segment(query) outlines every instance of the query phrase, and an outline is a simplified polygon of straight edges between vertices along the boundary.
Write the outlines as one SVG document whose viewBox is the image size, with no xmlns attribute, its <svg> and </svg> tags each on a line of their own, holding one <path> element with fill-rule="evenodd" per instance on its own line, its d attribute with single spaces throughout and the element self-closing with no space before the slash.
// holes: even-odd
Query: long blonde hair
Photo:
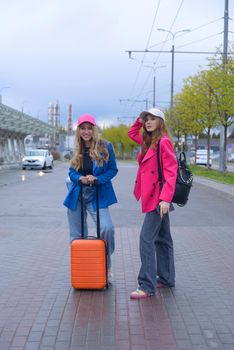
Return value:
<svg viewBox="0 0 234 350">
<path fill-rule="evenodd" d="M 92 125 L 92 131 L 93 133 L 91 141 L 89 150 L 89 154 L 92 160 L 94 160 L 97 162 L 98 166 L 101 166 L 109 160 L 109 153 L 107 147 L 107 142 L 101 139 L 99 139 L 99 135 L 97 126 L 96 125 Z M 75 139 L 74 151 L 74 155 L 70 162 L 72 167 L 73 167 L 77 170 L 79 170 L 83 165 L 83 156 L 85 145 L 83 140 L 80 135 L 80 130 L 79 125 L 76 130 Z"/>
<path fill-rule="evenodd" d="M 156 145 L 162 136 L 165 134 L 169 137 L 170 137 L 170 135 L 167 127 L 165 123 L 161 118 L 157 118 L 158 125 L 157 126 L 156 130 L 152 132 L 148 132 L 145 127 L 145 122 L 143 125 L 143 131 L 142 135 L 143 139 L 142 150 L 142 155 L 144 156 L 149 148 L 151 147 L 151 148 L 155 149 Z"/>
</svg>

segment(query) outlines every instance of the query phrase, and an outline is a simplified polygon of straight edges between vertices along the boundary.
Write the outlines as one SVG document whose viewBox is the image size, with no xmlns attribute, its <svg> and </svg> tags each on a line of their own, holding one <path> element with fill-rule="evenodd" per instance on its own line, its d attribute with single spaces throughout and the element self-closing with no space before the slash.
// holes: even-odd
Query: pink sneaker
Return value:
<svg viewBox="0 0 234 350">
<path fill-rule="evenodd" d="M 148 297 L 152 296 L 152 294 L 144 292 L 144 291 L 140 289 L 136 289 L 135 291 L 130 294 L 130 299 L 135 299 L 135 300 L 148 298 Z"/>
<path fill-rule="evenodd" d="M 156 288 L 171 288 L 175 286 L 171 286 L 160 283 L 162 282 L 157 282 L 156 284 Z"/>
<path fill-rule="evenodd" d="M 159 282 L 156 283 L 156 288 L 169 288 L 167 286 Z"/>
</svg>

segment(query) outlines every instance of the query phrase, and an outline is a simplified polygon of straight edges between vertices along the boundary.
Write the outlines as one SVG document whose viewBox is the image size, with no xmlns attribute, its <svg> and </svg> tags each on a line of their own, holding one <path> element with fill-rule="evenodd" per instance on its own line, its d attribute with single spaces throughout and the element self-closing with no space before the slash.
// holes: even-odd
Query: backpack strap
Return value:
<svg viewBox="0 0 234 350">
<path fill-rule="evenodd" d="M 158 172 L 158 179 L 161 184 L 162 182 L 162 171 L 160 161 L 160 141 L 159 139 L 157 146 L 157 156 Z"/>
<path fill-rule="evenodd" d="M 183 151 L 179 153 L 179 160 L 178 158 L 179 164 L 183 164 L 186 168 L 187 166 L 186 156 L 184 151 Z"/>
</svg>

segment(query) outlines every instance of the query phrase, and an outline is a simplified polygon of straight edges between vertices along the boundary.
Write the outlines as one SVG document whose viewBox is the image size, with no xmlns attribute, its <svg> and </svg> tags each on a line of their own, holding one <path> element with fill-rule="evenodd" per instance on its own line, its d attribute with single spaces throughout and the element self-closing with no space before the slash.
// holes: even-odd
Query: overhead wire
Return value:
<svg viewBox="0 0 234 350">
<path fill-rule="evenodd" d="M 136 78 L 134 82 L 133 86 L 131 90 L 130 96 L 131 96 L 134 90 L 140 74 L 142 67 L 143 66 L 146 53 L 144 51 L 143 58 L 139 67 Z M 160 4 L 160 0 L 159 0 L 157 8 L 155 14 L 153 22 L 151 28 L 149 36 L 147 42 L 146 49 L 147 51 L 148 47 L 150 41 L 154 26 L 155 22 L 158 12 Z M 170 30 L 172 29 L 175 22 L 178 16 L 182 6 L 184 2 L 184 0 L 181 0 L 181 2 L 175 16 L 171 25 Z M 169 35 L 169 32 L 165 39 L 163 42 L 160 50 L 163 50 L 164 47 L 166 42 Z M 147 83 L 151 75 L 151 73 L 149 73 L 142 89 L 141 88 L 141 92 Z M 160 56 L 160 52 L 155 63 L 156 64 Z M 134 103 L 132 103 L 130 107 L 130 109 L 133 107 Z M 130 97 L 129 100 L 133 99 Z M 124 109 L 124 111 L 122 113 L 126 111 Z"/>
<path fill-rule="evenodd" d="M 191 32 L 194 31 L 198 30 L 209 25 L 214 23 L 224 18 L 220 17 L 207 23 L 199 26 L 192 29 L 191 28 Z"/>
<path fill-rule="evenodd" d="M 170 34 L 169 31 L 171 31 L 182 7 L 184 0 L 182 0 L 176 14 L 169 30 L 164 41 L 153 45 L 147 48 L 148 50 L 156 46 L 161 44 L 161 46 L 160 51 L 163 51 L 163 49 L 166 43 L 167 42 L 172 39 L 168 38 Z M 221 17 L 207 23 L 200 25 L 190 30 L 190 32 L 199 30 L 220 20 L 223 17 Z M 198 41 L 191 42 L 184 45 L 178 46 L 178 48 L 181 47 L 187 46 L 194 43 L 209 39 L 210 38 L 222 34 L 220 33 L 216 33 L 205 38 L 197 40 Z M 147 77 L 145 81 L 141 90 L 140 95 L 142 94 L 142 91 L 145 87 L 150 77 L 151 73 L 147 76 Z M 159 52 L 156 59 L 154 63 L 155 64 L 157 63 L 160 57 L 161 53 L 162 52 Z M 177 36 L 179 37 L 189 33 L 181 33 L 181 34 Z"/>
<path fill-rule="evenodd" d="M 191 29 L 189 33 L 193 32 L 194 31 L 198 30 L 205 27 L 218 21 L 223 18 L 221 17 L 217 19 L 216 19 L 204 24 L 199 26 L 192 29 Z M 154 47 L 159 45 L 163 43 L 161 42 L 159 43 L 157 43 L 149 47 L 148 50 L 153 48 Z M 189 34 L 186 32 L 182 33 L 184 32 L 178 34 L 180 35 L 176 36 L 179 37 Z M 172 39 L 170 39 L 166 40 L 166 41 L 170 41 Z M 164 42 L 165 42 L 165 40 L 163 41 Z"/>
<path fill-rule="evenodd" d="M 169 37 L 170 33 L 168 32 L 164 41 L 155 44 L 151 46 L 149 46 L 154 27 L 160 4 L 160 0 L 159 0 L 155 13 L 153 21 L 147 41 L 146 46 L 146 50 L 143 54 L 137 73 L 135 80 L 131 89 L 129 101 L 133 99 L 132 96 L 137 84 L 142 68 L 145 62 L 145 58 L 147 51 L 154 47 L 158 45 L 161 45 L 160 51 L 163 51 L 163 49 L 166 43 L 171 40 Z M 221 17 L 206 23 L 198 26 L 190 30 L 190 32 L 199 30 L 200 29 L 210 25 L 222 19 L 222 17 Z M 171 31 L 174 25 L 181 10 L 184 0 L 181 0 L 181 1 L 174 18 L 170 27 L 169 31 Z M 190 45 L 194 43 L 209 39 L 210 38 L 221 34 L 219 33 L 206 37 L 177 47 L 182 47 Z M 145 80 L 139 94 L 136 96 L 141 96 L 146 85 L 152 73 L 151 71 L 150 71 Z M 162 52 L 159 52 L 153 64 L 156 65 L 160 57 L 161 53 Z M 129 108 L 131 110 L 134 104 L 134 102 L 133 101 Z M 181 33 L 181 34 L 177 36 L 179 37 L 189 33 Z"/>
<path fill-rule="evenodd" d="M 175 22 L 179 14 L 181 9 L 184 2 L 184 0 L 181 0 L 181 2 L 175 16 L 169 30 L 170 32 L 173 27 Z M 140 91 L 140 95 L 148 82 L 149 79 L 151 75 L 151 72 L 150 72 L 147 77 L 147 78 L 144 83 Z M 167 35 L 165 39 L 162 43 L 162 45 L 160 49 L 160 51 L 162 51 L 165 45 L 168 40 L 168 37 L 170 33 L 167 33 Z M 155 67 L 159 59 L 161 53 L 160 52 L 157 56 L 156 60 L 154 62 Z"/>
<path fill-rule="evenodd" d="M 180 48 L 191 45 L 195 43 L 197 43 L 211 38 L 219 35 L 223 33 L 222 32 L 218 32 L 220 33 L 213 34 L 204 38 L 193 41 L 186 44 L 185 44 L 178 46 L 177 44 L 177 48 Z"/>
<path fill-rule="evenodd" d="M 135 87 L 139 78 L 140 73 L 143 65 L 146 53 L 144 53 L 140 65 L 138 69 L 137 74 L 132 87 L 129 96 L 130 94 L 130 98 L 128 99 L 132 99 L 132 95 L 135 89 Z M 153 20 L 153 21 L 147 41 L 146 46 L 146 47 L 148 46 L 150 41 L 154 26 L 156 20 L 160 5 L 161 1 L 162 0 L 159 0 L 157 6 Z M 122 114 L 126 111 L 124 110 L 123 109 Z"/>
<path fill-rule="evenodd" d="M 162 51 L 170 34 L 169 32 L 170 32 L 173 27 L 176 20 L 179 14 L 181 9 L 184 2 L 184 0 L 181 0 L 181 2 L 175 16 L 173 21 L 168 32 L 167 33 L 166 37 L 160 49 L 160 51 Z M 157 56 L 155 63 L 156 65 L 158 61 L 161 54 L 160 52 Z"/>
</svg>

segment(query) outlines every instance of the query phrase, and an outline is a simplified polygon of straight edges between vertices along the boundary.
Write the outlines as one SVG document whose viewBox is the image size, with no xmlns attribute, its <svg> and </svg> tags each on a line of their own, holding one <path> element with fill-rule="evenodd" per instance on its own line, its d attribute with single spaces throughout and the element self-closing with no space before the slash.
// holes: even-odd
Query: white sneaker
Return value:
<svg viewBox="0 0 234 350">
<path fill-rule="evenodd" d="M 111 269 L 108 269 L 108 283 L 111 284 L 113 283 L 114 278 L 113 273 Z"/>
</svg>

